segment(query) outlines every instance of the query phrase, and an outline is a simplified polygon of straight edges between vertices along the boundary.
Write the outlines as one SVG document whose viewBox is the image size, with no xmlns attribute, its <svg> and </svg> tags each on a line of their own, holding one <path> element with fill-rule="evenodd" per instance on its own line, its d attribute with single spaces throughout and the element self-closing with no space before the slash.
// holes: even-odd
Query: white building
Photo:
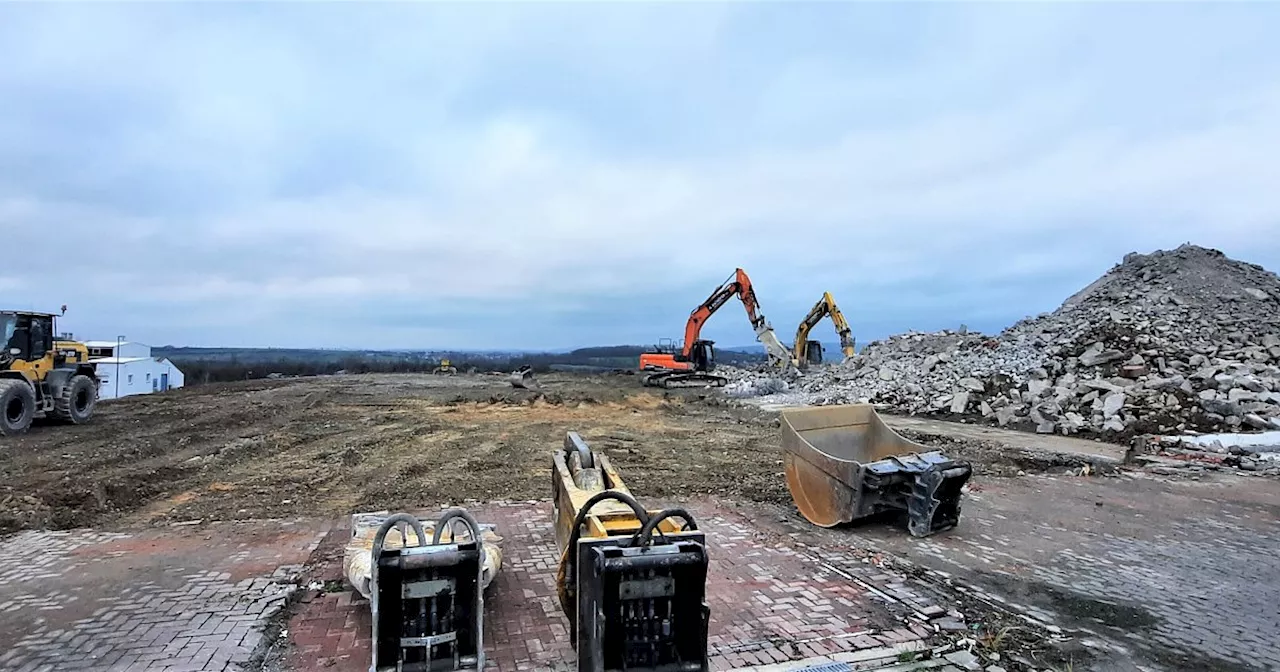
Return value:
<svg viewBox="0 0 1280 672">
<path fill-rule="evenodd" d="M 167 359 L 151 357 L 151 347 L 137 342 L 88 341 L 84 344 L 89 348 L 90 363 L 94 364 L 100 381 L 99 399 L 109 399 L 164 391 L 184 386 L 184 374 Z"/>
</svg>

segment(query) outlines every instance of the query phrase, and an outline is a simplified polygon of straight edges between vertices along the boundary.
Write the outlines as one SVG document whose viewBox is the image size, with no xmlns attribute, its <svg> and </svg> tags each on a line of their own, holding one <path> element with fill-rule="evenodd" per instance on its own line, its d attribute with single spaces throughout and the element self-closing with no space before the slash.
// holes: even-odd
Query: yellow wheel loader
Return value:
<svg viewBox="0 0 1280 672">
<path fill-rule="evenodd" d="M 25 434 L 34 419 L 51 417 L 74 424 L 86 423 L 92 416 L 98 396 L 98 380 L 94 366 L 89 363 L 88 349 L 83 343 L 55 339 L 55 318 L 54 314 L 20 311 L 0 311 L 0 395 L 0 435 L 11 436 Z"/>
<path fill-rule="evenodd" d="M 456 367 L 452 365 L 451 360 L 447 358 L 440 359 L 440 363 L 433 371 L 433 373 L 439 375 L 455 375 L 459 372 Z"/>
<path fill-rule="evenodd" d="M 838 308 L 830 292 L 824 292 L 823 296 L 813 307 L 799 325 L 793 346 L 793 360 L 798 367 L 804 368 L 812 364 L 820 364 L 823 360 L 823 353 L 820 341 L 808 339 L 811 329 L 826 316 L 830 316 L 839 336 L 843 357 L 846 362 L 855 355 L 855 343 L 850 326 Z"/>
</svg>

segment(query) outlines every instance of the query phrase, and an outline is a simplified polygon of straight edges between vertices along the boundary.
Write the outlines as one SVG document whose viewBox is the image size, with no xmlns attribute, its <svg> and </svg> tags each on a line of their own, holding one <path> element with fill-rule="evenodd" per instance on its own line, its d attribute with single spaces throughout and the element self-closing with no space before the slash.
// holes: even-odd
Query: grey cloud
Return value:
<svg viewBox="0 0 1280 672">
<path fill-rule="evenodd" d="M 14 257 L 0 273 L 0 294 L 44 305 L 72 304 L 76 319 L 94 332 L 151 330 L 170 342 L 301 345 L 506 344 L 501 339 L 560 346 L 677 336 L 689 309 L 738 264 L 756 277 L 768 317 L 786 334 L 822 290 L 832 290 L 863 333 L 982 320 L 994 326 L 1052 305 L 1127 253 L 1194 240 L 1275 267 L 1280 245 L 1269 233 L 1280 216 L 1274 185 L 1280 177 L 1280 92 L 1270 77 L 1280 60 L 1263 27 L 1275 9 L 1173 7 L 812 5 L 797 11 L 768 6 L 251 5 L 5 5 L 0 10 L 0 181 L 0 244 L 91 253 L 34 287 L 21 279 L 48 273 L 43 257 Z M 753 340 L 740 315 L 718 317 L 709 327 L 724 345 Z M 352 334 L 347 319 L 365 320 L 377 333 Z"/>
</svg>

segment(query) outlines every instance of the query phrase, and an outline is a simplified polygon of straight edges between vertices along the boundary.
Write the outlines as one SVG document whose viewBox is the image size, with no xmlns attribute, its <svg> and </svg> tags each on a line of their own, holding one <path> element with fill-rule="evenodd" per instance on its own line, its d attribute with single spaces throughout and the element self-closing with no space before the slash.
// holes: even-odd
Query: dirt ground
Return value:
<svg viewBox="0 0 1280 672">
<path fill-rule="evenodd" d="M 606 450 L 635 492 L 645 497 L 728 495 L 759 501 L 788 501 L 773 415 L 725 406 L 699 392 L 644 389 L 632 375 L 563 375 L 542 376 L 543 393 L 512 389 L 503 377 L 406 375 L 335 376 L 213 385 L 101 403 L 94 421 L 84 426 L 38 425 L 27 436 L 0 441 L 0 533 L 41 527 L 122 526 L 200 519 L 238 519 L 300 515 L 343 516 L 357 509 L 416 508 L 475 500 L 521 500 L 549 497 L 548 456 L 569 430 L 578 431 L 593 447 Z"/>
<path fill-rule="evenodd" d="M 178 522 L 292 518 L 340 520 L 355 510 L 426 510 L 445 505 L 549 498 L 549 456 L 572 430 L 609 455 L 641 502 L 728 501 L 795 527 L 795 539 L 846 538 L 952 573 L 965 583 L 1005 595 L 1030 613 L 1108 638 L 1122 662 L 1146 657 L 1177 669 L 1209 669 L 1195 660 L 1236 665 L 1211 669 L 1253 669 L 1280 661 L 1274 647 L 1248 639 L 1269 639 L 1274 623 L 1239 616 L 1263 612 L 1276 598 L 1249 586 L 1274 585 L 1275 484 L 1238 475 L 1166 483 L 1136 470 L 1111 466 L 1090 453 L 1123 454 L 1123 447 L 1098 446 L 1081 456 L 1045 449 L 1033 435 L 983 440 L 967 429 L 906 423 L 902 433 L 973 463 L 975 471 L 960 527 L 945 535 L 918 541 L 889 526 L 820 531 L 795 515 L 783 475 L 777 412 L 728 402 L 706 390 L 646 390 L 633 375 L 544 375 L 542 392 L 512 389 L 502 376 L 367 375 L 256 381 L 196 387 L 102 403 L 94 420 L 85 426 L 40 425 L 25 436 L 0 440 L 0 535 L 23 529 L 89 527 L 130 531 Z M 1235 642 L 1211 647 L 1200 639 L 1203 627 L 1191 614 L 1205 612 L 1222 628 L 1211 641 Z M 1139 624 L 1123 622 L 1116 614 L 1149 614 Z M 1170 577 L 1185 577 L 1172 597 Z M 1236 561 L 1220 562 L 1224 550 Z M 1222 586 L 1211 595 L 1200 587 Z M 1084 604 L 1087 618 L 1073 615 Z"/>
</svg>

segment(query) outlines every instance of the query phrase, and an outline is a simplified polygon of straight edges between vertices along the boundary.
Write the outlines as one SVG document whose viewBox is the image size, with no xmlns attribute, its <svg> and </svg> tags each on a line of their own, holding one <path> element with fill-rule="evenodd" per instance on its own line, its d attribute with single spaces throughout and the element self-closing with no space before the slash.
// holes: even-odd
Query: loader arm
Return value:
<svg viewBox="0 0 1280 672">
<path fill-rule="evenodd" d="M 853 357 L 856 349 L 850 326 L 837 306 L 833 298 L 829 292 L 825 292 L 801 322 L 797 330 L 792 353 L 793 359 L 800 364 L 808 361 L 809 335 L 813 327 L 817 325 L 823 318 L 829 316 L 833 323 L 839 336 L 844 360 L 847 361 Z"/>
<path fill-rule="evenodd" d="M 683 360 L 688 361 L 696 344 L 700 339 L 700 333 L 704 323 L 731 298 L 736 295 L 742 303 L 758 339 L 765 347 L 771 362 L 784 368 L 795 366 L 791 354 L 781 342 L 763 314 L 749 277 L 742 268 L 737 268 L 734 275 L 717 288 L 706 300 L 692 311 L 686 325 L 683 348 L 681 354 Z"/>
</svg>

